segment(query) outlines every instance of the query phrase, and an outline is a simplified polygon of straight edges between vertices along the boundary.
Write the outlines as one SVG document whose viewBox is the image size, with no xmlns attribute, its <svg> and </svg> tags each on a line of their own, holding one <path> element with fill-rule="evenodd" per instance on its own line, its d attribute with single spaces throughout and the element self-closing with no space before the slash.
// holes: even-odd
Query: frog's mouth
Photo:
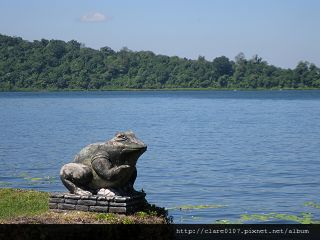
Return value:
<svg viewBox="0 0 320 240">
<path fill-rule="evenodd" d="M 145 152 L 147 150 L 147 146 L 142 146 L 144 147 L 134 147 L 126 148 L 122 150 L 123 153 L 136 152 L 141 152 L 141 154 Z"/>
</svg>

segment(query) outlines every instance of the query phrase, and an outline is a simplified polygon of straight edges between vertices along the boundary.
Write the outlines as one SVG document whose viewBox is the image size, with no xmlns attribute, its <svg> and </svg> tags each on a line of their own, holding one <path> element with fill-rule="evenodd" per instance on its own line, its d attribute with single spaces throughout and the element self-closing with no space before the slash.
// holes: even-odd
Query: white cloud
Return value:
<svg viewBox="0 0 320 240">
<path fill-rule="evenodd" d="M 81 21 L 86 22 L 100 22 L 105 21 L 109 19 L 110 19 L 110 18 L 103 14 L 98 12 L 93 12 L 82 16 L 81 19 Z"/>
</svg>

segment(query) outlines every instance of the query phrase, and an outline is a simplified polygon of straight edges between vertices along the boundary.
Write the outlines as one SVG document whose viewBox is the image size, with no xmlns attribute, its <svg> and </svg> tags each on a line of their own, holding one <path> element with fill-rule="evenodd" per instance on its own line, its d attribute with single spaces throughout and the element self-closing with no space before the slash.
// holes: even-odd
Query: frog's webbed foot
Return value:
<svg viewBox="0 0 320 240">
<path fill-rule="evenodd" d="M 97 192 L 98 195 L 102 195 L 110 197 L 119 196 L 124 196 L 125 194 L 125 193 L 122 189 L 118 188 L 117 189 L 111 188 L 106 188 L 108 189 L 103 188 L 101 189 Z"/>
<path fill-rule="evenodd" d="M 89 191 L 87 191 L 80 188 L 76 188 L 74 192 L 74 194 L 80 195 L 83 196 L 90 196 L 93 194 Z"/>
</svg>

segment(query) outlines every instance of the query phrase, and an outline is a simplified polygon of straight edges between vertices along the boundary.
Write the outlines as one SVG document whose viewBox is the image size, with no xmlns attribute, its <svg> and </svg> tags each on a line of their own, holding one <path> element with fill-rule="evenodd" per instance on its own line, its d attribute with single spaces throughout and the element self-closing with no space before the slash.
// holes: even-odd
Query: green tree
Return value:
<svg viewBox="0 0 320 240">
<path fill-rule="evenodd" d="M 320 87 L 320 71 L 318 67 L 311 63 L 300 61 L 295 69 L 283 69 L 269 64 L 256 54 L 250 59 L 246 59 L 244 53 L 239 53 L 232 62 L 225 56 L 217 57 L 208 62 L 203 55 L 194 60 L 175 56 L 171 57 L 162 55 L 157 55 L 150 51 L 143 51 L 135 52 L 125 47 L 116 52 L 109 47 L 103 47 L 99 50 L 88 48 L 83 44 L 73 40 L 66 42 L 58 40 L 49 40 L 43 39 L 30 42 L 18 37 L 11 37 L 0 34 L 0 90 L 39 89 L 97 89 L 120 88 L 183 88 L 188 87 L 197 88 L 201 87 L 230 88 L 260 88 L 287 87 L 291 88 L 304 87 Z"/>
</svg>

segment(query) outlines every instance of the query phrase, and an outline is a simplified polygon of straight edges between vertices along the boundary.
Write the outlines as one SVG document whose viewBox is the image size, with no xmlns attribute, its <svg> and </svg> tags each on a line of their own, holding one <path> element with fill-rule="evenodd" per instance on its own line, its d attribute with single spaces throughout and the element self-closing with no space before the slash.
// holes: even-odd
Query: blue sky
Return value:
<svg viewBox="0 0 320 240">
<path fill-rule="evenodd" d="M 18 36 L 31 41 L 37 39 L 59 39 L 67 41 L 74 39 L 90 47 L 97 49 L 106 45 L 118 51 L 125 46 L 134 51 L 147 50 L 160 54 L 196 59 L 199 55 L 204 56 L 208 60 L 224 55 L 232 59 L 241 51 L 249 59 L 256 53 L 265 60 L 274 65 L 287 68 L 293 68 L 301 60 L 312 62 L 320 67 L 320 1 L 316 0 L 130 0 L 8 0 L 0 0 L 0 33 L 12 36 Z"/>
</svg>

